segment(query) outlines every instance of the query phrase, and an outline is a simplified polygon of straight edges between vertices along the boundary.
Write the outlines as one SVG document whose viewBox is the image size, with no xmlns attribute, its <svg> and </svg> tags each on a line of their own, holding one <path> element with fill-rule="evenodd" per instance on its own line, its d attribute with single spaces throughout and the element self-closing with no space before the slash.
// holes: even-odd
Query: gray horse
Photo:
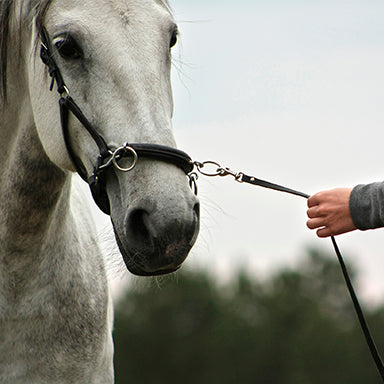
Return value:
<svg viewBox="0 0 384 384">
<path fill-rule="evenodd" d="M 63 138 L 58 102 L 60 95 L 49 90 L 51 81 L 48 68 L 40 59 L 42 30 L 47 31 L 52 56 L 72 97 L 84 114 L 112 149 L 126 142 L 150 143 L 174 147 L 171 120 L 173 107 L 170 82 L 171 48 L 176 43 L 177 29 L 166 0 L 0 0 L 0 245 L 0 383 L 113 383 L 112 308 L 104 259 L 97 245 L 96 233 L 84 197 L 72 185 L 71 180 L 75 168 Z M 105 192 L 118 245 L 128 269 L 138 275 L 156 275 L 171 272 L 179 268 L 196 240 L 199 220 L 197 199 L 190 190 L 187 177 L 180 166 L 144 157 L 130 172 L 122 172 L 112 167 L 105 171 Z M 79 120 L 69 113 L 68 125 L 71 147 L 87 173 L 92 175 L 99 153 L 98 148 Z"/>
</svg>

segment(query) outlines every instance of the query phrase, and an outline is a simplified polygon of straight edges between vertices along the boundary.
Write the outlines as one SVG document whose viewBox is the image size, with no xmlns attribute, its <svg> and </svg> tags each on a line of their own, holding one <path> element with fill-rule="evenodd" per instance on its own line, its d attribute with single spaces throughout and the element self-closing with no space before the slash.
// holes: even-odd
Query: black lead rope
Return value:
<svg viewBox="0 0 384 384">
<path fill-rule="evenodd" d="M 363 332 L 373 359 L 381 377 L 384 383 L 384 365 L 374 341 L 369 328 L 360 304 L 351 281 L 347 268 L 341 253 L 334 237 L 332 236 L 331 238 L 333 246 L 339 262 L 343 275 L 345 281 L 351 298 Z M 289 188 L 250 176 L 240 172 L 235 172 L 227 168 L 221 167 L 218 163 L 211 161 L 201 162 L 203 163 L 196 162 L 194 163 L 198 171 L 205 176 L 233 176 L 235 180 L 241 183 L 246 183 L 298 196 L 308 199 L 310 195 Z M 205 172 L 205 167 L 212 169 Z"/>
<path fill-rule="evenodd" d="M 367 323 L 363 312 L 356 294 L 351 281 L 347 268 L 341 253 L 334 237 L 332 236 L 331 238 L 339 263 L 341 267 L 344 278 L 356 312 L 362 329 L 373 359 L 375 363 L 383 382 L 384 382 L 384 366 L 376 345 L 374 341 Z"/>
</svg>

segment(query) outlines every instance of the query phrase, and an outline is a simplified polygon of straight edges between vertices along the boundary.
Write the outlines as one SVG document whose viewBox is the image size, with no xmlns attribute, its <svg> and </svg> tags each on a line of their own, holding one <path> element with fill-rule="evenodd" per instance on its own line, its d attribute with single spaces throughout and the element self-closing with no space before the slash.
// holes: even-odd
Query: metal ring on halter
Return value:
<svg viewBox="0 0 384 384">
<path fill-rule="evenodd" d="M 195 166 L 196 166 L 198 171 L 202 174 L 206 176 L 212 177 L 216 176 L 220 176 L 222 173 L 222 169 L 221 165 L 216 162 L 212 161 L 205 161 L 201 163 L 199 162 L 194 162 Z M 202 171 L 203 168 L 208 165 L 212 165 L 218 167 L 214 170 L 216 171 L 208 172 Z"/>
<path fill-rule="evenodd" d="M 132 170 L 136 165 L 138 158 L 138 156 L 135 150 L 126 143 L 124 145 L 116 149 L 112 154 L 112 162 L 115 167 L 119 170 L 123 172 L 128 172 Z M 118 159 L 122 157 L 123 157 L 125 152 L 129 152 L 133 157 L 132 162 L 129 167 L 123 167 L 118 164 Z"/>
</svg>

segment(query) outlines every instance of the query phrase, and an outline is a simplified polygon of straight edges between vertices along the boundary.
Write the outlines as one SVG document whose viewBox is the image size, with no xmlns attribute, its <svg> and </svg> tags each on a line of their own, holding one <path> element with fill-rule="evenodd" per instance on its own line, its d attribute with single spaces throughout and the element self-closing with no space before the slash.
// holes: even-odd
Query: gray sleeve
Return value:
<svg viewBox="0 0 384 384">
<path fill-rule="evenodd" d="M 372 184 L 362 185 L 357 185 L 352 191 L 349 203 L 352 219 L 356 227 L 361 230 L 373 229 L 375 228 L 384 227 L 384 182 L 377 182 Z"/>
</svg>

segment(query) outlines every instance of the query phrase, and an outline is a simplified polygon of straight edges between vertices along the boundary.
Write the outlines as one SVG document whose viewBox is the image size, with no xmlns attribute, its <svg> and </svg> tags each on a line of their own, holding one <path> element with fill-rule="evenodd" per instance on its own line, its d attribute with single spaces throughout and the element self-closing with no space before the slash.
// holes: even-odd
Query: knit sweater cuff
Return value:
<svg viewBox="0 0 384 384">
<path fill-rule="evenodd" d="M 356 227 L 361 230 L 373 229 L 375 228 L 384 227 L 384 182 L 379 182 L 365 185 L 357 185 L 352 191 L 349 203 L 352 219 Z"/>
</svg>

